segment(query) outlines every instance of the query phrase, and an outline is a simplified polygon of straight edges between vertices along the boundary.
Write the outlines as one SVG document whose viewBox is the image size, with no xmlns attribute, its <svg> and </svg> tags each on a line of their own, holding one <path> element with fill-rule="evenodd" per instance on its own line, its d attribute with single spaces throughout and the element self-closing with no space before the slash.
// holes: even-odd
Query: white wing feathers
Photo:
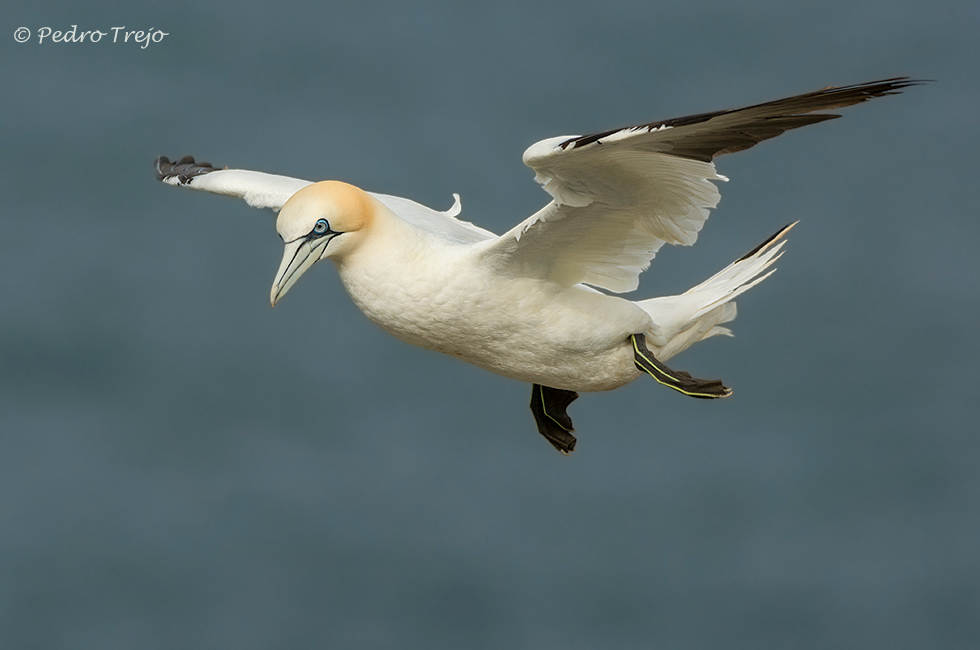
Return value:
<svg viewBox="0 0 980 650">
<path fill-rule="evenodd" d="M 369 193 L 395 214 L 417 227 L 457 243 L 475 243 L 484 240 L 496 238 L 497 235 L 473 224 L 456 218 L 461 211 L 461 202 L 458 194 L 453 194 L 454 204 L 450 209 L 444 212 L 436 211 L 409 199 L 389 195 L 374 193 Z"/>
<path fill-rule="evenodd" d="M 694 242 L 711 209 L 717 205 L 720 195 L 712 180 L 721 180 L 712 163 L 635 150 L 626 139 L 619 146 L 601 146 L 563 151 L 557 143 L 562 138 L 542 142 L 530 147 L 524 161 L 537 171 L 537 178 L 556 200 L 501 237 L 488 254 L 505 257 L 519 274 L 547 278 L 566 286 L 585 282 L 617 293 L 637 288 L 639 275 L 664 243 L 689 245 Z"/>
<path fill-rule="evenodd" d="M 483 252 L 488 263 L 513 273 L 549 279 L 567 286 L 583 282 L 619 293 L 637 288 L 639 276 L 664 243 L 692 245 L 712 208 L 718 204 L 720 194 L 712 181 L 727 180 L 716 173 L 712 160 L 717 155 L 740 151 L 786 131 L 838 117 L 816 111 L 848 106 L 893 93 L 919 82 L 896 78 L 869 83 L 823 90 L 743 108 L 696 115 L 590 135 L 554 138 L 535 144 L 526 151 L 523 161 L 535 170 L 537 179 L 554 199 L 549 205 L 504 235 Z"/>
<path fill-rule="evenodd" d="M 188 183 L 180 183 L 176 177 L 163 181 L 176 185 L 185 185 L 192 189 L 241 198 L 250 206 L 258 208 L 267 208 L 278 211 L 295 192 L 312 183 L 308 181 L 288 177 L 244 170 L 218 170 L 192 178 Z"/>
<path fill-rule="evenodd" d="M 232 169 L 217 169 L 208 163 L 198 163 L 188 155 L 176 162 L 171 162 L 165 157 L 158 158 L 155 164 L 157 179 L 169 184 L 244 199 L 249 206 L 278 211 L 295 192 L 313 183 L 305 180 L 253 171 Z M 405 198 L 382 194 L 369 193 L 402 219 L 422 229 L 450 240 L 462 243 L 472 243 L 496 237 L 493 233 L 455 218 L 461 211 L 461 204 L 458 195 L 454 195 L 454 205 L 446 212 L 437 211 Z"/>
</svg>

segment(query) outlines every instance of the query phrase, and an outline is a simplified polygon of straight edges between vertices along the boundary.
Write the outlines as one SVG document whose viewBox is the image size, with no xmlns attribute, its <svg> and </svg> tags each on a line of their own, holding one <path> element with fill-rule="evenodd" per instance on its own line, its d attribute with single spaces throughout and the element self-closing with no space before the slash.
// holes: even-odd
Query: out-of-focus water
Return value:
<svg viewBox="0 0 980 650">
<path fill-rule="evenodd" d="M 0 648 L 973 648 L 980 644 L 980 445 L 977 434 L 979 222 L 975 199 L 980 5 L 952 2 L 688 3 L 308 3 L 287 1 L 267 5 L 228 3 L 32 3 L 4 11 L 0 168 Z M 638 297 L 683 291 L 749 250 L 785 223 L 800 218 L 777 274 L 741 299 L 735 339 L 707 341 L 677 359 L 677 367 L 726 380 L 736 395 L 718 404 L 686 399 L 647 381 L 579 400 L 571 409 L 580 442 L 574 457 L 562 458 L 536 433 L 527 405 L 528 387 L 393 340 L 357 313 L 328 264 L 313 269 L 274 311 L 266 302 L 281 251 L 272 216 L 235 201 L 163 187 L 153 179 L 151 161 L 161 153 L 312 179 L 335 178 L 446 209 L 459 191 L 466 218 L 500 233 L 547 201 L 519 156 L 535 140 L 753 103 L 789 94 L 898 75 L 939 80 L 719 161 L 724 197 L 694 248 L 664 250 L 644 277 Z M 39 28 L 71 29 L 109 32 L 99 43 L 37 43 Z M 120 25 L 168 32 L 146 46 L 109 40 Z M 11 35 L 23 25 L 33 36 L 21 45 Z"/>
</svg>

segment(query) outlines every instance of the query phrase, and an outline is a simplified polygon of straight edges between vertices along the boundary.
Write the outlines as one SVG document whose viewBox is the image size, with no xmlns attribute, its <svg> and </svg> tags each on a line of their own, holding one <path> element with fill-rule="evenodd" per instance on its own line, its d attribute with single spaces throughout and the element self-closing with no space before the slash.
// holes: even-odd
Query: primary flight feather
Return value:
<svg viewBox="0 0 980 650">
<path fill-rule="evenodd" d="M 253 171 L 218 169 L 187 156 L 174 163 L 163 156 L 156 161 L 157 178 L 165 183 L 242 198 L 251 206 L 278 210 L 277 230 L 285 243 L 285 253 L 270 294 L 274 306 L 307 269 L 323 258 L 334 260 L 349 296 L 373 322 L 405 341 L 454 356 L 505 376 L 532 383 L 531 409 L 540 433 L 562 453 L 572 452 L 576 442 L 566 408 L 582 391 L 611 390 L 644 374 L 677 391 L 699 398 L 721 398 L 732 393 L 718 381 L 702 380 L 664 366 L 665 361 L 700 340 L 730 331 L 722 325 L 736 317 L 734 298 L 769 275 L 791 225 L 784 227 L 748 254 L 683 294 L 633 302 L 601 291 L 617 293 L 636 290 L 639 277 L 664 243 L 692 245 L 719 196 L 714 157 L 742 150 L 788 130 L 839 117 L 822 111 L 853 105 L 920 83 L 903 77 L 843 87 L 835 87 L 749 107 L 690 116 L 584 136 L 564 136 L 537 142 L 523 156 L 552 200 L 539 211 L 500 236 L 457 218 L 461 211 L 458 195 L 450 211 L 437 212 L 405 198 L 372 193 L 338 181 L 311 182 Z"/>
</svg>

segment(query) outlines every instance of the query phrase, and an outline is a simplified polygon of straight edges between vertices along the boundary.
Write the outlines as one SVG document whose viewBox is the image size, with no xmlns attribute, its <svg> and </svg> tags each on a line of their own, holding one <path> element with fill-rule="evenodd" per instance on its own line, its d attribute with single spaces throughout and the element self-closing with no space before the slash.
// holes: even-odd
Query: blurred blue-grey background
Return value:
<svg viewBox="0 0 980 650">
<path fill-rule="evenodd" d="M 980 3 L 943 1 L 709 2 L 491 2 L 59 3 L 44 1 L 4 6 L 0 109 L 0 637 L 2 648 L 980 648 L 980 452 L 977 389 L 980 309 L 976 164 Z M 734 339 L 711 339 L 677 358 L 674 366 L 724 379 L 736 396 L 719 404 L 687 399 L 646 380 L 574 403 L 579 449 L 564 459 L 535 431 L 527 386 L 406 345 L 381 332 L 352 306 L 329 263 L 314 268 L 273 311 L 267 296 L 282 250 L 271 215 L 233 200 L 164 187 L 152 177 L 153 158 L 191 154 L 213 163 L 315 179 L 335 178 L 445 209 L 460 192 L 466 218 L 500 233 L 548 200 L 519 157 L 536 140 L 766 101 L 789 94 L 901 75 L 938 81 L 846 110 L 842 119 L 793 132 L 717 163 L 731 181 L 695 248 L 664 250 L 643 279 L 638 297 L 683 291 L 743 254 L 785 223 L 799 219 L 777 274 L 740 299 Z M 36 42 L 38 28 L 162 29 L 168 36 L 151 44 Z M 33 31 L 27 44 L 13 40 L 19 26 Z"/>
</svg>

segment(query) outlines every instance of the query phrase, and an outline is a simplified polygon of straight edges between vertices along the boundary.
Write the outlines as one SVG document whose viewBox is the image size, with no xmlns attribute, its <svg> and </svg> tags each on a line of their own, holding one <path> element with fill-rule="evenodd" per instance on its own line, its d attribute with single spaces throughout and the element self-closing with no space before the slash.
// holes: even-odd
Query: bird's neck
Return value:
<svg viewBox="0 0 980 650">
<path fill-rule="evenodd" d="M 369 197 L 373 213 L 362 235 L 362 240 L 356 248 L 335 261 L 342 277 L 363 274 L 371 276 L 388 269 L 404 268 L 426 251 L 426 233 L 396 215 L 379 201 L 373 197 Z"/>
</svg>

